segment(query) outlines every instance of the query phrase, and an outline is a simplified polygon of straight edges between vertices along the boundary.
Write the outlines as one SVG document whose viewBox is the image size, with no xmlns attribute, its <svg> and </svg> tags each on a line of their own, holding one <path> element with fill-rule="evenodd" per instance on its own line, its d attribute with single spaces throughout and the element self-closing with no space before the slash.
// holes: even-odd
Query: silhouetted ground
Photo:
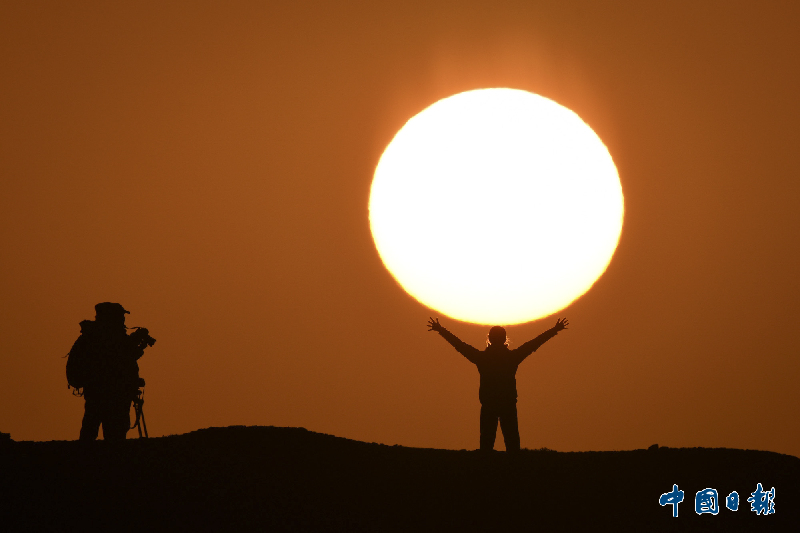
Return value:
<svg viewBox="0 0 800 533">
<path fill-rule="evenodd" d="M 800 458 L 770 452 L 704 448 L 562 453 L 545 450 L 525 450 L 515 458 L 499 452 L 486 456 L 478 452 L 409 448 L 366 443 L 315 433 L 299 428 L 255 427 L 209 428 L 183 435 L 110 443 L 0 441 L 0 531 L 420 531 L 680 531 L 800 531 Z M 741 498 L 738 512 L 722 508 L 717 516 L 694 513 L 694 493 L 707 488 L 717 489 L 722 499 L 735 489 Z M 759 482 L 767 489 L 776 488 L 775 515 L 756 515 L 746 500 Z M 660 507 L 657 500 L 676 483 L 686 496 L 675 519 L 670 506 Z"/>
</svg>

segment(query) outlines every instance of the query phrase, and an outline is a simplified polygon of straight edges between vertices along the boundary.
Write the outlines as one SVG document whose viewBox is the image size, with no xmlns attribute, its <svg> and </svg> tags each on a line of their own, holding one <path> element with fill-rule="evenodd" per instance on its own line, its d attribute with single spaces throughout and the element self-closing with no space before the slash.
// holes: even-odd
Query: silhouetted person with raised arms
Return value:
<svg viewBox="0 0 800 533">
<path fill-rule="evenodd" d="M 155 341 L 145 328 L 138 328 L 128 336 L 124 315 L 130 313 L 119 303 L 104 302 L 95 305 L 96 317 L 94 321 L 86 320 L 81 322 L 81 334 L 70 351 L 67 366 L 68 386 L 76 388 L 76 394 L 85 397 L 85 408 L 79 440 L 90 441 L 97 439 L 101 424 L 105 441 L 124 440 L 130 427 L 130 407 L 144 383 L 139 376 L 138 359 L 142 357 L 145 347 L 152 346 Z"/>
<path fill-rule="evenodd" d="M 505 328 L 498 326 L 492 327 L 488 333 L 488 347 L 482 351 L 462 341 L 442 326 L 437 319 L 430 318 L 428 323 L 429 331 L 436 331 L 460 353 L 477 366 L 480 374 L 479 398 L 481 403 L 480 424 L 480 450 L 485 451 L 494 450 L 498 420 L 503 434 L 507 452 L 520 451 L 520 438 L 518 429 L 516 375 L 518 365 L 526 358 L 548 340 L 567 327 L 568 323 L 566 318 L 558 319 L 555 326 L 533 339 L 514 349 L 509 349 Z"/>
</svg>

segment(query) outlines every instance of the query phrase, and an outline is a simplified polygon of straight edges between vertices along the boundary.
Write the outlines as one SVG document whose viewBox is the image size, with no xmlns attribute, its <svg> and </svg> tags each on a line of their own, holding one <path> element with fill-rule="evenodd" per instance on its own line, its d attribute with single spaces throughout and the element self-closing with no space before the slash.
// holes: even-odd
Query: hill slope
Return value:
<svg viewBox="0 0 800 533">
<path fill-rule="evenodd" d="M 483 530 L 562 531 L 796 531 L 800 520 L 800 459 L 771 452 L 700 448 L 568 453 L 525 450 L 515 457 L 500 453 L 409 448 L 371 444 L 310 432 L 301 428 L 253 427 L 209 428 L 183 435 L 115 443 L 43 442 L 11 442 L 0 446 L 0 518 L 10 531 L 221 531 L 479 531 Z M 775 486 L 775 515 L 757 516 L 746 500 L 760 481 L 766 491 Z M 695 492 L 708 488 L 717 489 L 723 505 L 717 516 L 694 513 Z M 673 518 L 671 508 L 658 506 L 659 495 L 670 491 L 675 483 L 686 493 L 677 518 Z M 725 508 L 724 497 L 734 490 L 740 495 L 740 507 L 736 513 Z"/>
</svg>

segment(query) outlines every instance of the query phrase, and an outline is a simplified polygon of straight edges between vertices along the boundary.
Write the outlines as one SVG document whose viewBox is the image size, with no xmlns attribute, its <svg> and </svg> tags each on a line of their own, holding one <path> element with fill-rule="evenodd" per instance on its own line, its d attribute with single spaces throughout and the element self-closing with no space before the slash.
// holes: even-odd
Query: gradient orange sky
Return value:
<svg viewBox="0 0 800 533">
<path fill-rule="evenodd" d="M 384 148 L 406 120 L 440 98 L 478 87 L 511 87 L 534 91 L 574 110 L 603 138 L 619 169 L 627 213 L 619 248 L 606 272 L 588 293 L 561 313 L 572 325 L 527 360 L 517 373 L 522 446 L 563 451 L 631 449 L 652 445 L 752 448 L 800 455 L 798 331 L 798 205 L 800 201 L 800 6 L 791 2 L 568 2 L 403 0 L 399 2 L 7 2 L 0 4 L 0 327 L 0 429 L 16 440 L 77 439 L 84 403 L 67 391 L 63 358 L 98 301 L 118 301 L 131 311 L 127 324 L 147 326 L 158 341 L 140 362 L 147 383 L 145 410 L 151 437 L 233 424 L 295 426 L 355 439 L 412 446 L 475 449 L 478 444 L 478 371 L 425 325 L 431 312 L 402 291 L 381 264 L 370 235 L 367 204 L 373 170 Z M 481 347 L 488 329 L 440 317 L 445 326 L 466 341 Z M 508 329 L 516 346 L 553 325 L 556 317 Z M 486 253 L 487 243 L 475 241 L 474 254 Z"/>
</svg>

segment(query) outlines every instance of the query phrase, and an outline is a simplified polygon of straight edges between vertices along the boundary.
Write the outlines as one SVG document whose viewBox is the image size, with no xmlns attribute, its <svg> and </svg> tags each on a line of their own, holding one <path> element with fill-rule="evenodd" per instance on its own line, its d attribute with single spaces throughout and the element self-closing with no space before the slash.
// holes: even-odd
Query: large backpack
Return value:
<svg viewBox="0 0 800 533">
<path fill-rule="evenodd" d="M 89 340 L 90 331 L 94 325 L 94 321 L 89 320 L 85 320 L 80 323 L 81 327 L 81 334 L 72 347 L 67 356 L 66 373 L 69 388 L 75 389 L 73 394 L 81 396 L 83 393 L 83 388 L 87 383 L 92 363 L 91 344 Z"/>
</svg>

